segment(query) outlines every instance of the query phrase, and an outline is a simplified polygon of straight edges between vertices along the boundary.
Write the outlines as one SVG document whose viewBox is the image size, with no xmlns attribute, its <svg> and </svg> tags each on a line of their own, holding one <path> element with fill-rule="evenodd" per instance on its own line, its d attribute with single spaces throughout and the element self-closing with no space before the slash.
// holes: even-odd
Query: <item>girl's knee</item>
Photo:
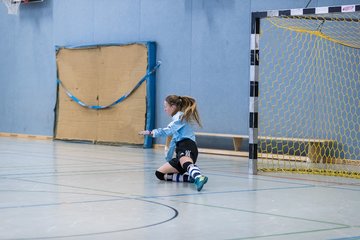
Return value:
<svg viewBox="0 0 360 240">
<path fill-rule="evenodd" d="M 185 156 L 184 156 L 180 158 L 179 161 L 182 167 L 184 164 L 184 163 L 191 162 L 189 163 L 194 163 L 193 159 L 189 157 Z"/>
</svg>

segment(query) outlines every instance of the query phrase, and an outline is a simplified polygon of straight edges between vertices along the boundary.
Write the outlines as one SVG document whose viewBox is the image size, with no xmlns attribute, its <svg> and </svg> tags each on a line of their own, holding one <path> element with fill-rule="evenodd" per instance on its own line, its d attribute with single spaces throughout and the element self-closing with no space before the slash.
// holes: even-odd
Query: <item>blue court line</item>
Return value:
<svg viewBox="0 0 360 240">
<path fill-rule="evenodd" d="M 198 192 L 186 194 L 179 194 L 163 196 L 148 196 L 136 195 L 134 196 L 145 198 L 150 198 L 169 197 L 190 196 L 194 195 L 203 194 L 211 195 L 216 194 L 236 193 L 245 192 L 267 191 L 272 190 L 280 190 L 295 189 L 308 188 L 317 187 L 314 185 L 308 185 L 296 183 L 293 184 L 300 185 L 302 186 L 292 187 L 280 187 L 272 188 L 252 189 L 232 190 L 228 191 L 208 192 L 204 192 L 198 193 Z M 17 178 L 6 178 L 5 176 L 5 179 L 14 180 L 44 184 L 49 185 L 53 185 L 67 187 L 78 189 L 96 191 L 100 192 L 104 192 L 114 194 L 123 194 L 127 195 L 127 193 L 114 192 L 110 191 L 105 191 L 101 189 L 84 188 L 68 185 L 63 185 L 50 183 L 39 181 L 19 178 L 20 176 Z M 291 182 L 275 181 L 276 182 L 291 184 Z M 256 180 L 266 181 L 268 180 L 257 179 Z M 248 179 L 249 178 L 241 177 L 237 177 L 240 178 Z M 93 174 L 98 174 L 96 173 L 90 173 Z M 185 184 L 187 183 L 183 183 L 181 184 Z M 269 180 L 272 181 L 274 180 Z"/>
<path fill-rule="evenodd" d="M 121 198 L 117 197 L 117 199 L 109 199 L 97 200 L 81 201 L 69 202 L 48 204 L 44 204 L 28 205 L 13 207 L 4 207 L 0 209 L 13 208 L 41 207 L 52 206 L 56 205 L 79 204 L 94 203 L 112 201 L 135 200 L 147 202 L 168 207 L 174 211 L 174 215 L 170 218 L 160 222 L 148 225 L 133 228 L 102 232 L 96 232 L 84 234 L 66 235 L 60 236 L 42 237 L 38 237 L 35 239 L 49 239 L 62 237 L 67 238 L 69 237 L 84 236 L 100 235 L 108 233 L 113 233 L 127 231 L 149 227 L 161 224 L 172 220 L 178 216 L 178 211 L 174 208 L 168 205 L 157 202 L 144 200 L 143 199 L 127 197 Z M 237 239 L 251 239 L 268 237 L 275 236 L 281 236 L 298 234 L 333 230 L 338 229 L 342 229 L 352 227 L 347 225 L 330 222 L 320 221 L 302 218 L 285 216 L 277 214 L 266 213 L 246 210 L 240 209 L 229 208 L 225 207 L 201 204 L 183 201 L 171 200 L 174 202 L 179 202 L 196 205 L 224 209 L 228 210 L 232 210 L 257 214 L 267 215 L 285 218 L 308 221 L 327 224 L 339 225 L 339 227 L 330 228 L 305 231 L 291 232 L 287 233 L 257 236 L 241 238 L 234 238 Z M 337 240 L 346 239 L 357 239 L 355 238 L 342 238 Z M 85 195 L 91 195 L 90 193 Z M 102 195 L 98 194 L 93 194 L 96 195 Z"/>
<path fill-rule="evenodd" d="M 13 179 L 17 179 L 11 177 L 33 177 L 33 176 L 37 178 L 41 177 L 58 176 L 63 176 L 84 175 L 94 175 L 106 173 L 115 173 L 130 172 L 128 171 L 135 172 L 144 172 L 143 170 L 139 170 L 139 169 L 138 165 L 130 168 L 113 169 L 115 168 L 110 169 L 98 170 L 90 170 L 68 171 L 54 171 L 40 172 L 20 173 L 16 173 L 0 174 L 0 178 Z M 147 170 L 149 169 L 147 169 L 142 167 L 142 169 Z M 93 166 L 96 167 L 102 167 L 100 166 Z M 73 165 L 68 167 L 74 167 Z M 90 167 L 92 166 L 88 166 L 86 167 Z M 110 163 L 109 166 L 111 166 Z"/>
<path fill-rule="evenodd" d="M 41 204 L 34 204 L 24 205 L 10 206 L 0 207 L 0 211 L 6 209 L 15 209 L 24 208 L 43 207 L 53 206 L 66 205 L 78 204 L 97 203 L 106 202 L 119 201 L 128 200 L 132 198 L 121 197 L 117 197 L 117 199 L 105 199 L 80 201 L 66 202 L 45 203 Z"/>
<path fill-rule="evenodd" d="M 356 192 L 360 191 L 360 188 L 356 189 L 345 188 L 343 187 L 329 186 L 321 186 L 319 187 L 325 188 L 336 189 L 345 190 L 352 191 L 356 191 Z"/>
<path fill-rule="evenodd" d="M 79 237 L 90 236 L 95 236 L 113 233 L 116 233 L 130 231 L 147 228 L 152 227 L 163 224 L 172 220 L 178 217 L 179 213 L 177 209 L 168 205 L 161 203 L 150 201 L 149 201 L 138 199 L 138 200 L 162 206 L 170 209 L 173 213 L 173 215 L 166 219 L 161 221 L 150 224 L 145 225 L 136 227 L 121 229 L 109 231 L 97 232 L 93 232 L 81 234 L 65 235 L 50 236 L 46 237 L 24 238 L 16 238 L 16 240 L 33 240 L 48 239 L 69 238 Z"/>
<path fill-rule="evenodd" d="M 255 189 L 251 189 L 233 190 L 229 191 L 207 192 L 197 192 L 186 194 L 178 194 L 162 196 L 150 196 L 136 195 L 132 195 L 130 196 L 145 199 L 154 198 L 152 199 L 161 198 L 176 197 L 187 196 L 191 196 L 202 195 L 207 194 L 205 195 L 223 194 L 230 193 L 251 192 L 263 191 L 282 190 L 292 189 L 311 188 L 315 186 L 307 185 L 306 186 L 294 187 L 285 187 L 269 188 Z M 11 178 L 9 179 L 27 182 L 38 183 L 47 185 L 58 186 L 66 187 L 76 189 L 87 190 L 105 193 L 111 194 L 115 194 L 117 196 L 122 195 L 129 196 L 129 194 L 127 193 L 109 191 L 105 191 L 101 189 L 87 188 L 68 185 L 50 183 L 39 181 L 27 179 L 15 178 Z M 185 184 L 187 183 L 182 183 Z"/>
<path fill-rule="evenodd" d="M 19 179 L 17 178 L 11 178 L 10 176 L 24 177 L 28 177 L 32 175 L 39 175 L 37 177 L 46 177 L 54 175 L 66 176 L 70 176 L 75 174 L 79 176 L 79 172 L 82 175 L 87 174 L 87 175 L 91 174 L 114 173 L 128 171 L 130 169 L 113 169 L 109 170 L 105 170 L 97 171 L 93 170 L 83 171 L 78 171 L 56 172 L 50 172 L 28 173 L 10 174 L 0 175 L 0 179 L 5 176 L 10 177 L 9 179 Z M 311 185 L 312 184 L 297 183 L 286 181 L 275 180 L 263 179 L 256 177 L 252 177 L 258 181 L 274 182 L 281 183 L 296 185 L 301 185 L 300 189 L 301 188 L 312 187 L 329 188 L 345 190 L 354 191 L 360 191 L 360 189 L 352 189 L 333 186 Z M 222 194 L 229 193 L 244 192 L 257 191 L 272 190 L 293 189 L 298 187 L 283 187 L 281 188 L 262 189 L 238 190 L 229 191 L 213 192 L 208 193 L 203 192 L 200 194 Z M 235 175 L 215 174 L 210 174 L 217 176 L 237 178 L 244 179 L 250 179 L 247 177 L 240 177 Z M 160 196 L 158 197 L 168 197 L 185 196 L 196 195 L 194 194 L 176 194 L 178 195 Z M 145 169 L 143 171 L 151 171 L 152 168 Z M 137 168 L 131 168 L 130 170 L 137 170 Z M 155 196 L 150 196 L 149 198 L 157 197 Z M 98 189 L 94 191 L 99 191 Z M 42 183 L 44 182 L 39 182 Z"/>
<path fill-rule="evenodd" d="M 108 197 L 114 197 L 114 199 L 106 199 L 94 200 L 80 201 L 68 202 L 56 203 L 40 204 L 24 205 L 16 206 L 0 207 L 0 210 L 4 209 L 19 208 L 42 207 L 59 205 L 74 204 L 94 203 L 103 202 L 119 201 L 128 200 L 134 200 L 150 202 L 160 204 L 160 203 L 152 201 L 145 200 L 145 199 L 152 198 L 158 199 L 159 198 L 164 198 L 164 196 L 151 197 L 147 196 L 129 197 L 121 197 L 118 195 L 108 195 L 92 193 L 83 193 L 65 192 L 61 192 L 64 193 L 83 195 L 90 195 Z M 199 204 L 191 202 L 175 200 L 170 201 L 176 202 L 180 202 L 188 204 L 196 205 L 215 208 L 230 210 L 258 214 L 273 216 L 294 219 L 328 224 L 337 225 L 344 227 L 352 227 L 348 225 L 330 222 L 314 220 L 296 217 L 292 217 L 276 214 L 260 212 L 241 209 L 230 208 L 228 207 L 218 206 L 206 204 Z M 214 194 L 220 193 L 235 192 L 245 192 L 263 190 L 274 190 L 280 188 L 276 188 L 272 189 L 261 189 L 253 190 L 231 191 L 218 192 Z M 198 194 L 179 194 L 175 195 L 169 195 L 165 197 L 168 197 L 192 195 L 200 195 Z M 30 191 L 33 192 L 52 192 L 50 191 Z M 98 191 L 100 190 L 91 189 L 94 191 Z M 49 184 L 52 185 L 60 185 L 58 184 Z M 299 187 L 292 187 L 295 188 L 301 188 Z M 73 188 L 79 188 L 78 186 Z M 207 194 L 213 194 L 212 192 Z M 19 192 L 24 192 L 22 191 L 16 191 Z M 101 191 L 104 192 L 109 192 L 107 191 Z"/>
<path fill-rule="evenodd" d="M 360 238 L 360 236 L 353 236 L 351 237 L 337 238 L 329 239 L 332 240 L 359 240 Z"/>
<path fill-rule="evenodd" d="M 336 225 L 342 228 L 349 228 L 354 227 L 346 224 L 324 221 L 316 220 L 299 217 L 295 217 L 277 214 L 261 212 L 235 208 L 219 206 L 207 204 L 203 204 L 185 201 L 172 200 L 172 201 L 195 205 L 207 207 L 220 209 L 224 210 L 228 210 L 256 214 L 269 216 L 276 217 L 286 218 L 290 219 L 306 221 L 319 223 L 326 224 Z"/>
<path fill-rule="evenodd" d="M 337 185 L 355 186 L 359 186 L 360 188 L 360 183 L 342 183 L 336 182 L 324 181 L 311 179 L 303 178 L 298 178 L 286 177 L 270 175 L 262 175 L 265 176 L 275 178 L 286 179 L 293 180 L 304 181 L 320 183 L 323 183 Z M 315 176 L 317 175 L 313 175 L 311 176 Z M 318 175 L 316 176 L 320 176 L 322 175 Z M 303 176 L 304 176 L 304 174 L 302 174 Z M 327 176 L 330 177 L 332 176 Z M 305 177 L 306 175 L 305 173 Z"/>
<path fill-rule="evenodd" d="M 239 209 L 227 207 L 213 205 L 207 204 L 201 204 L 197 203 L 178 200 L 170 200 L 174 202 L 179 202 L 189 204 L 208 207 L 222 209 L 234 211 L 244 212 L 248 213 L 264 215 L 283 218 L 312 222 L 325 224 L 329 224 L 338 226 L 339 227 L 326 228 L 313 230 L 305 231 L 292 232 L 277 234 L 266 235 L 258 236 L 235 238 L 232 240 L 239 239 L 251 239 L 262 238 L 280 236 L 292 235 L 297 234 L 308 233 L 326 231 L 341 229 L 353 228 L 359 226 L 352 226 L 345 224 L 332 222 L 316 220 L 298 217 L 288 216 L 277 214 L 261 212 L 247 210 L 243 209 Z M 333 239 L 336 240 L 342 240 L 340 239 Z M 348 238 L 344 238 L 344 240 L 346 239 Z"/>
<path fill-rule="evenodd" d="M 67 176 L 67 175 L 76 173 L 93 174 L 110 172 L 114 172 L 118 171 L 121 172 L 139 169 L 137 168 L 139 167 L 135 166 L 133 168 L 127 169 L 119 169 L 103 170 L 97 171 L 98 170 L 69 171 L 44 172 L 32 173 L 20 173 L 0 174 L 0 177 L 9 177 L 13 176 L 22 177 L 22 176 L 27 177 L 32 175 L 41 174 L 39 175 L 46 174 L 54 174 L 58 175 L 63 174 L 60 176 Z M 309 186 L 318 186 L 309 184 L 292 182 L 288 181 L 274 180 L 265 179 L 257 177 L 252 176 L 251 178 L 260 181 L 273 182 L 290 184 L 294 185 Z M 242 179 L 249 179 L 249 177 L 243 176 L 245 177 L 234 175 L 229 175 L 214 173 L 213 173 L 207 175 L 210 175 L 226 177 Z M 153 171 L 155 170 L 151 167 L 146 167 L 148 168 L 143 168 L 145 173 L 146 170 L 147 171 Z M 36 177 L 40 177 L 42 176 L 38 176 Z M 90 172 L 95 172 L 93 173 Z"/>
<path fill-rule="evenodd" d="M 228 177 L 244 179 L 253 179 L 259 181 L 271 182 L 282 183 L 297 185 L 308 186 L 317 186 L 317 185 L 305 183 L 300 183 L 288 181 L 278 180 L 266 179 L 260 178 L 263 177 L 267 177 L 265 176 L 260 176 L 260 175 L 248 177 L 244 177 L 233 175 L 228 175 L 222 174 L 212 173 L 207 175 L 213 175 L 217 176 Z"/>
<path fill-rule="evenodd" d="M 310 221 L 329 224 L 339 225 L 340 227 L 337 228 L 325 229 L 316 230 L 300 232 L 292 233 L 286 233 L 274 235 L 268 235 L 271 236 L 276 236 L 287 235 L 303 233 L 310 232 L 323 231 L 336 229 L 347 228 L 352 227 L 347 225 L 329 222 L 319 221 L 308 219 L 292 217 L 266 213 L 251 211 L 241 209 L 225 208 L 226 207 L 208 205 L 192 203 L 190 202 L 183 202 L 185 203 L 211 207 L 218 208 L 226 209 L 252 213 L 256 214 L 260 214 L 274 216 L 288 218 L 302 220 L 306 221 Z M 247 191 L 271 190 L 278 189 L 287 189 L 302 188 L 306 188 L 304 187 L 288 187 L 286 188 L 282 188 L 264 189 L 246 190 L 242 190 L 242 192 Z M 111 191 L 107 191 L 88 188 L 83 188 L 71 186 L 65 186 L 80 189 L 85 189 L 94 191 L 109 192 Z M 128 197 L 127 199 L 131 200 L 130 199 L 142 201 L 146 201 L 145 198 L 147 197 L 141 197 L 141 195 L 139 199 L 139 197 Z M 59 185 L 59 184 L 46 183 L 42 182 L 37 182 L 39 183 L 47 184 L 52 185 Z M 17 179 L 23 181 L 36 182 L 36 181 L 27 180 L 23 179 Z M 105 232 L 103 233 L 91 233 L 90 235 L 104 234 Z M 250 237 L 253 238 L 258 238 L 267 237 L 265 236 L 259 236 L 255 237 Z M 133 230 L 131 229 L 126 229 L 122 230 L 118 230 L 120 231 L 124 231 Z M 199 195 L 199 193 L 195 194 L 187 194 L 190 195 Z M 113 192 L 112 193 L 118 194 L 120 193 Z M 87 233 L 86 236 L 90 236 Z M 170 200 L 173 201 L 177 201 L 175 200 Z M 113 232 L 117 232 L 119 231 L 115 231 Z M 38 238 L 36 239 L 40 239 L 42 238 Z M 311 186 L 306 186 L 309 187 Z M 203 194 L 205 193 L 200 193 Z M 184 201 L 179 201 L 182 202 Z M 68 236 L 63 236 L 66 237 Z"/>
<path fill-rule="evenodd" d="M 318 183 L 333 185 L 346 186 L 352 186 L 359 187 L 359 191 L 360 189 L 360 184 L 354 183 L 343 183 L 324 181 L 317 180 L 302 178 L 295 178 L 278 176 L 270 175 L 257 175 L 253 176 L 253 179 L 264 181 L 275 182 L 285 183 L 294 184 L 298 184 L 302 185 L 311 184 L 309 183 L 299 183 L 287 181 L 273 180 L 271 180 L 259 178 L 257 177 L 268 177 L 273 178 L 290 180 L 295 181 L 302 181 Z M 321 187 L 332 187 L 330 186 L 318 185 L 314 185 L 314 186 Z M 241 174 L 248 175 L 248 173 L 238 173 Z M 347 189 L 345 188 L 340 188 L 339 186 L 339 189 Z M 246 177 L 242 177 L 240 178 L 245 178 L 246 180 Z M 212 175 L 216 175 L 218 174 L 214 174 Z M 336 188 L 336 186 L 333 187 Z M 225 176 L 227 175 L 222 175 Z M 233 176 L 236 177 L 238 176 Z"/>
<path fill-rule="evenodd" d="M 359 187 L 358 189 L 353 189 L 341 187 L 333 186 L 316 185 L 312 184 L 304 183 L 299 183 L 288 181 L 276 180 L 272 180 L 255 177 L 252 177 L 252 178 L 257 180 L 258 181 L 274 182 L 281 183 L 292 184 L 296 185 L 311 186 L 322 188 L 329 188 L 345 190 L 354 191 L 360 191 L 360 188 L 359 185 L 349 184 L 343 183 L 345 184 L 341 184 L 341 186 L 345 185 L 346 186 Z M 237 178 L 248 179 L 250 178 L 244 177 L 234 176 L 222 174 L 216 174 L 212 173 L 211 175 L 221 176 L 226 177 L 232 177 Z M 299 179 L 285 178 L 289 180 L 300 181 L 301 179 Z M 313 181 L 310 179 L 302 179 L 303 182 L 304 181 Z M 325 181 L 323 182 L 320 183 L 330 183 Z M 271 176 L 269 177 L 274 178 L 276 178 L 277 177 Z M 268 177 L 266 176 L 261 176 L 264 177 Z M 284 177 L 280 178 L 283 179 L 283 178 Z M 320 181 L 315 181 L 318 182 Z"/>
<path fill-rule="evenodd" d="M 153 196 L 143 196 L 143 198 L 159 198 L 178 197 L 186 196 L 203 195 L 210 195 L 221 194 L 234 193 L 249 192 L 268 191 L 279 190 L 296 189 L 311 188 L 315 186 L 302 186 L 300 187 L 287 187 L 267 188 L 250 189 L 234 190 L 224 191 L 210 192 L 206 192 L 206 191 L 184 194 L 163 195 Z"/>
<path fill-rule="evenodd" d="M 268 235 L 254 236 L 244 237 L 238 238 L 226 239 L 229 240 L 234 240 L 251 239 L 256 239 L 263 238 L 274 237 L 279 236 L 277 237 L 283 236 L 287 236 L 300 234 L 309 233 L 319 232 L 335 230 L 341 229 L 345 229 L 348 227 L 336 227 L 334 228 L 326 228 L 313 230 L 305 231 L 289 232 L 285 233 L 273 234 Z"/>
<path fill-rule="evenodd" d="M 359 187 L 359 189 L 352 189 L 341 187 L 334 186 L 317 185 L 313 185 L 320 188 L 330 188 L 346 190 L 355 191 L 360 191 L 360 186 L 357 184 L 345 183 L 337 184 L 340 186 L 346 186 Z M 320 183 L 327 184 L 335 184 L 337 183 L 325 181 L 320 181 L 308 179 L 301 179 L 285 178 L 285 179 L 298 181 L 304 181 Z M 294 183 L 286 181 L 285 182 L 283 181 L 265 180 L 265 181 L 282 182 L 292 184 L 302 184 L 300 183 Z M 276 178 L 276 176 L 275 176 L 271 176 L 269 177 Z M 261 179 L 255 178 L 258 180 L 260 180 Z M 284 179 L 282 176 L 281 179 Z M 306 186 L 306 183 L 302 183 L 305 184 Z"/>
<path fill-rule="evenodd" d="M 46 185 L 57 186 L 66 187 L 76 189 L 87 190 L 99 192 L 114 194 L 117 194 L 114 196 L 121 197 L 118 195 L 124 195 L 126 196 L 130 194 L 119 192 L 106 191 L 97 189 L 81 187 L 74 186 L 61 184 L 57 184 L 45 182 L 38 181 L 26 179 L 16 178 L 11 178 L 12 180 L 16 180 L 26 182 L 37 183 Z"/>
<path fill-rule="evenodd" d="M 208 195 L 221 194 L 233 193 L 250 192 L 264 191 L 275 190 L 300 189 L 305 188 L 321 187 L 325 187 L 326 186 L 315 185 L 296 183 L 285 181 L 269 180 L 265 179 L 253 178 L 259 181 L 286 183 L 287 184 L 300 185 L 302 186 L 294 187 L 283 187 L 271 188 L 251 189 L 233 190 L 225 191 L 209 192 L 205 192 L 197 193 L 199 192 L 184 194 L 178 194 L 162 196 L 151 196 L 133 195 L 135 196 L 145 198 L 143 199 L 150 198 L 162 198 L 173 197 L 192 196 L 202 194 Z M 88 188 L 84 188 L 68 185 L 62 185 L 49 183 L 45 182 L 26 179 L 14 178 L 9 178 L 7 179 L 13 180 L 17 180 L 29 182 L 34 182 L 42 184 L 53 185 L 55 185 L 67 187 L 78 189 L 95 191 L 114 194 L 123 194 L 127 195 L 127 193 L 114 192 L 101 190 L 97 189 Z M 229 176 L 236 178 L 248 179 L 250 178 L 235 176 Z M 212 175 L 225 176 L 227 177 L 229 175 L 214 174 L 210 174 Z M 101 174 L 96 172 L 94 173 L 85 173 L 88 174 Z M 125 171 L 122 168 L 120 172 L 121 172 Z M 341 189 L 348 190 L 350 189 L 342 188 Z M 107 173 L 109 172 L 105 170 L 106 174 Z M 172 184 L 176 184 L 178 183 L 174 183 Z M 181 184 L 185 184 L 187 183 L 183 183 Z"/>
</svg>

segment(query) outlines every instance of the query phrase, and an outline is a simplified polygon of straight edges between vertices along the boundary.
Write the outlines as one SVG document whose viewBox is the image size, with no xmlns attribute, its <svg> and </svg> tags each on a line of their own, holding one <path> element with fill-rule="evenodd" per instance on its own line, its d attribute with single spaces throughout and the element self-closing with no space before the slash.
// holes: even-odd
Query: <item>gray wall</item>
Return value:
<svg viewBox="0 0 360 240">
<path fill-rule="evenodd" d="M 0 5 L 0 96 L 0 132 L 4 132 L 43 135 L 53 135 L 54 111 L 56 99 L 56 79 L 55 46 L 110 43 L 121 43 L 152 40 L 158 43 L 158 59 L 163 62 L 157 74 L 157 94 L 156 127 L 165 126 L 169 121 L 162 108 L 164 97 L 169 94 L 190 95 L 197 99 L 204 127 L 202 131 L 214 132 L 248 134 L 248 103 L 250 18 L 251 12 L 275 9 L 304 8 L 309 0 L 126 0 L 44 0 L 44 2 L 20 6 L 20 14 L 16 16 L 8 15 L 4 4 Z M 354 4 L 359 4 L 360 0 L 313 0 L 308 7 Z"/>
</svg>

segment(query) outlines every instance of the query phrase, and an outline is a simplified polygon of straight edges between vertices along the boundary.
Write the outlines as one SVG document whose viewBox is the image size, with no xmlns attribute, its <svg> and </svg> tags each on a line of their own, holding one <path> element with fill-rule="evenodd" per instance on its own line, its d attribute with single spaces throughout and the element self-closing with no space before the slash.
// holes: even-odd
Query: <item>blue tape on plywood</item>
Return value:
<svg viewBox="0 0 360 240">
<path fill-rule="evenodd" d="M 106 109 L 112 107 L 121 102 L 131 95 L 143 82 L 154 74 L 159 67 L 160 67 L 161 63 L 159 60 L 157 63 L 150 71 L 148 70 L 146 75 L 142 77 L 139 81 L 133 88 L 133 89 L 128 92 L 122 96 L 112 103 L 108 105 L 100 106 L 102 105 L 90 105 L 85 103 L 72 94 L 64 85 L 58 77 L 57 79 L 57 83 L 64 89 L 66 94 L 76 103 L 83 107 L 85 107 L 91 109 L 97 109 L 95 110 Z"/>
</svg>

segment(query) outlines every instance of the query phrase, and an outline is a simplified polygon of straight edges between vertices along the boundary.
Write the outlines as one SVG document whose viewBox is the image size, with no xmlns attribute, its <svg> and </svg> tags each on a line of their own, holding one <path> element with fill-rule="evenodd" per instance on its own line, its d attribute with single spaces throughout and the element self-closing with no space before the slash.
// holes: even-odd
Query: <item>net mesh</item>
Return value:
<svg viewBox="0 0 360 240">
<path fill-rule="evenodd" d="M 6 6 L 8 10 L 8 14 L 15 15 L 17 15 L 19 13 L 20 3 L 21 5 L 21 0 L 2 0 L 5 5 Z"/>
<path fill-rule="evenodd" d="M 292 171 L 302 173 L 313 173 L 360 178 L 360 43 L 360 12 L 302 16 L 272 17 L 261 19 L 259 75 L 259 122 L 258 169 L 264 171 Z"/>
</svg>

